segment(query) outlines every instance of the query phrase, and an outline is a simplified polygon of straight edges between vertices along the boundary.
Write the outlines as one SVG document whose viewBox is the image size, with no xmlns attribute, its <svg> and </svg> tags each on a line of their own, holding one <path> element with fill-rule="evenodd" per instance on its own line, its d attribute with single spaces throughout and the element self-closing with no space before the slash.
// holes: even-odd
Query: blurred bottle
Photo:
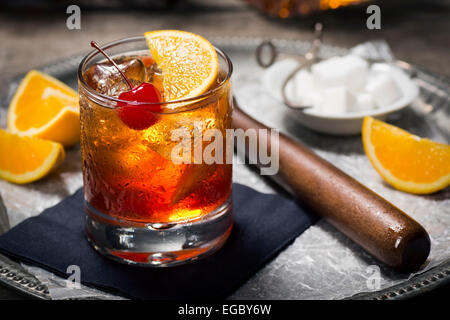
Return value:
<svg viewBox="0 0 450 320">
<path fill-rule="evenodd" d="M 282 18 L 286 18 L 296 16 L 304 16 L 315 12 L 339 8 L 351 5 L 355 5 L 367 2 L 370 0 L 244 0 L 252 5 L 257 7 L 262 10 L 268 15 Z"/>
</svg>

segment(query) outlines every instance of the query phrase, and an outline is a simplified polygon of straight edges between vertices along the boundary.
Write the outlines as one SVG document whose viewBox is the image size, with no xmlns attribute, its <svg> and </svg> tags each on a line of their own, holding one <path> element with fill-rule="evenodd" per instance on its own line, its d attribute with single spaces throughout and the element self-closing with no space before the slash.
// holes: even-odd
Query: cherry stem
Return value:
<svg viewBox="0 0 450 320">
<path fill-rule="evenodd" d="M 103 49 L 101 49 L 95 41 L 91 41 L 91 46 L 95 48 L 109 60 L 118 71 L 120 74 L 124 79 L 128 85 L 131 91 L 132 88 L 133 90 L 133 86 L 130 81 L 126 76 L 120 69 L 116 63 L 107 55 Z"/>
</svg>

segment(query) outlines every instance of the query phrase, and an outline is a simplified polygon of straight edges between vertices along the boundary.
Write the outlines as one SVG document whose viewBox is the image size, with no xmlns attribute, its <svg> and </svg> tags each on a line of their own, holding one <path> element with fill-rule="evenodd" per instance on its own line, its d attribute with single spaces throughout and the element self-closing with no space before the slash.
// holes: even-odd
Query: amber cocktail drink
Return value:
<svg viewBox="0 0 450 320">
<path fill-rule="evenodd" d="M 219 63 L 218 76 L 213 85 L 204 93 L 188 99 L 155 103 L 122 101 L 120 94 L 128 90 L 127 83 L 111 63 L 96 51 L 91 52 L 82 62 L 79 69 L 79 88 L 81 112 L 81 139 L 84 187 L 86 206 L 86 227 L 88 239 L 97 250 L 113 259 L 128 263 L 157 266 L 173 265 L 192 260 L 212 252 L 223 244 L 230 233 L 232 225 L 231 192 L 232 164 L 227 161 L 225 151 L 222 161 L 210 162 L 196 156 L 204 153 L 209 141 L 194 141 L 212 128 L 226 138 L 226 130 L 231 128 L 231 85 L 229 80 L 232 69 L 230 60 L 220 51 L 216 50 Z M 103 47 L 135 87 L 144 82 L 151 83 L 164 95 L 163 83 L 165 74 L 150 55 L 144 37 L 136 37 L 115 42 Z M 226 139 L 219 142 L 224 151 L 228 147 Z M 182 150 L 192 150 L 189 155 Z"/>
</svg>

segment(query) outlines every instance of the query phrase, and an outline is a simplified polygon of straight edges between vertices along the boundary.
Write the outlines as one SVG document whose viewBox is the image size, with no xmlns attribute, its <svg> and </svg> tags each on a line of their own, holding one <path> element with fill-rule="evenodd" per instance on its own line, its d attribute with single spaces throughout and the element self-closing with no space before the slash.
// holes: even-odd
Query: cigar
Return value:
<svg viewBox="0 0 450 320">
<path fill-rule="evenodd" d="M 417 270 L 427 259 L 430 249 L 430 241 L 428 233 L 421 225 L 398 208 L 345 173 L 317 155 L 306 147 L 286 135 L 279 133 L 279 139 L 275 142 L 267 138 L 267 147 L 269 151 L 278 146 L 279 152 L 279 170 L 275 178 L 303 203 L 309 207 L 369 253 L 387 265 L 404 272 Z M 270 129 L 252 118 L 241 110 L 235 100 L 232 117 L 234 129 Z"/>
</svg>

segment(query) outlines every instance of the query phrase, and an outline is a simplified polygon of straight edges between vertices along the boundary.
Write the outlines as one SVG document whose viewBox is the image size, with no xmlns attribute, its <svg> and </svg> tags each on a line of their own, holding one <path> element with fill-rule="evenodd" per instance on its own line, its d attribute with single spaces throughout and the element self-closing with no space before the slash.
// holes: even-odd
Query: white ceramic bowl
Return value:
<svg viewBox="0 0 450 320">
<path fill-rule="evenodd" d="M 411 104 L 417 97 L 419 93 L 419 89 L 415 82 L 401 69 L 396 66 L 391 65 L 391 74 L 402 92 L 402 96 L 392 104 L 388 106 L 371 110 L 345 113 L 336 115 L 319 113 L 315 108 L 302 110 L 289 108 L 282 103 L 281 94 L 281 85 L 279 80 L 280 78 L 275 75 L 286 74 L 293 69 L 292 63 L 285 63 L 277 68 L 270 67 L 266 72 L 264 83 L 266 88 L 274 98 L 281 102 L 281 108 L 290 113 L 302 125 L 312 130 L 327 134 L 340 135 L 345 135 L 360 134 L 364 116 L 371 116 L 382 120 L 386 119 L 389 114 L 402 109 Z M 274 79 L 278 79 L 277 83 L 268 83 Z"/>
</svg>

